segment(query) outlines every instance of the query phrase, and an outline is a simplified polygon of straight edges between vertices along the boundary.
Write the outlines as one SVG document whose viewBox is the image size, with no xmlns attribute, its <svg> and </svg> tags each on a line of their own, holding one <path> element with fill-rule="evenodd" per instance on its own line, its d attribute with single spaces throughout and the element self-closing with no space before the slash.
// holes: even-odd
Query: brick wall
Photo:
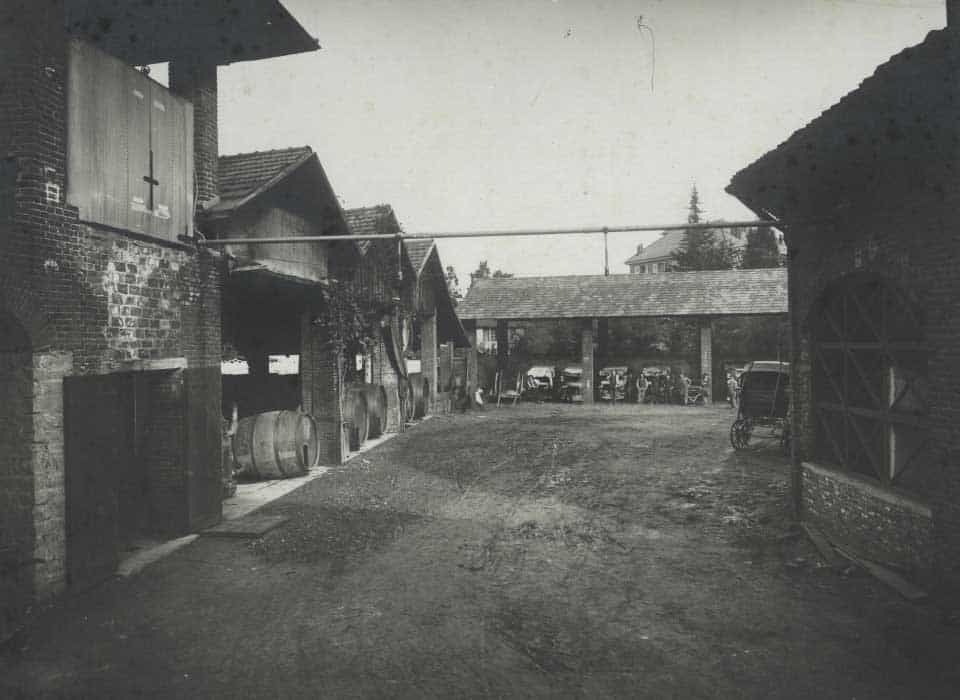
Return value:
<svg viewBox="0 0 960 700">
<path fill-rule="evenodd" d="M 217 66 L 188 60 L 175 60 L 169 64 L 169 83 L 171 91 L 192 102 L 194 109 L 194 132 L 195 172 L 198 204 L 203 206 L 216 202 L 219 193 L 218 168 L 219 149 L 218 144 L 218 93 Z"/>
<path fill-rule="evenodd" d="M 63 378 L 75 374 L 95 375 L 143 368 L 136 363 L 183 357 L 189 367 L 219 373 L 222 262 L 218 257 L 173 244 L 155 241 L 79 223 L 77 211 L 64 203 L 67 129 L 66 102 L 67 54 L 61 3 L 27 3 L 11 8 L 8 2 L 0 12 L 0 159 L 12 164 L 15 175 L 14 204 L 0 224 L 0 318 L 12 316 L 26 332 L 33 353 L 18 375 L 8 364 L 0 374 L 0 382 L 17 382 L 29 388 L 31 407 L 18 444 L 28 446 L 29 470 L 24 471 L 22 459 L 14 469 L 23 477 L 23 488 L 9 491 L 17 500 L 7 516 L 32 529 L 33 542 L 16 554 L 19 561 L 37 562 L 16 574 L 13 587 L 19 594 L 3 600 L 48 596 L 63 587 L 65 561 Z M 191 463 L 184 449 L 184 407 L 174 387 L 162 381 L 156 384 L 154 421 L 147 426 L 157 449 L 152 455 L 158 498 L 152 506 L 172 533 L 190 526 L 186 474 L 213 470 L 219 478 L 219 464 Z M 206 391 L 219 393 L 218 382 L 210 381 Z M 220 443 L 218 432 L 210 437 Z"/>
<path fill-rule="evenodd" d="M 960 417 L 960 283 L 955 272 L 960 240 L 952 215 L 960 204 L 960 197 L 945 198 L 934 190 L 898 192 L 895 181 L 877 189 L 875 209 L 858 212 L 862 218 L 816 227 L 796 228 L 790 232 L 792 289 L 791 301 L 799 329 L 793 400 L 801 425 L 800 453 L 809 460 L 817 451 L 814 413 L 811 406 L 812 321 L 817 301 L 829 285 L 852 273 L 872 273 L 908 292 L 921 316 L 928 353 L 928 436 L 922 456 L 904 477 L 900 487 L 932 509 L 932 557 L 917 544 L 913 559 L 960 580 Z M 903 521 L 903 546 L 912 546 L 912 524 Z M 866 548 L 881 538 L 866 531 L 861 545 Z M 817 511 L 825 518 L 826 503 L 821 501 Z M 804 504 L 817 498 L 812 492 L 804 495 Z M 898 537 L 894 528 L 887 539 Z"/>
</svg>

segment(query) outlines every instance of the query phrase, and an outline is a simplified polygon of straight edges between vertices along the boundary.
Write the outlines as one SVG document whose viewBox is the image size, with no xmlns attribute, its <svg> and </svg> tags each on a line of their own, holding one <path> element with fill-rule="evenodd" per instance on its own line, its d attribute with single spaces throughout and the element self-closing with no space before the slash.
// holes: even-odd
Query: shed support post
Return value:
<svg viewBox="0 0 960 700">
<path fill-rule="evenodd" d="M 301 395 L 303 410 L 313 416 L 317 423 L 320 463 L 327 465 L 340 464 L 349 450 L 343 426 L 341 395 L 342 358 L 328 348 L 326 329 L 314 323 L 315 317 L 323 311 L 316 309 L 309 309 L 301 314 L 301 352 L 300 365 Z"/>
<path fill-rule="evenodd" d="M 597 322 L 593 319 L 585 319 L 582 326 L 581 343 L 581 356 L 583 371 L 581 379 L 583 401 L 586 405 L 594 403 L 595 347 L 594 341 L 596 336 L 595 326 Z"/>
<path fill-rule="evenodd" d="M 438 368 L 437 319 L 435 313 L 422 318 L 421 333 L 421 373 L 428 383 L 428 394 L 425 398 L 428 412 L 432 411 L 437 391 Z"/>
<path fill-rule="evenodd" d="M 597 320 L 597 354 L 600 361 L 610 365 L 608 356 L 610 344 L 609 341 L 609 318 L 602 318 Z"/>
<path fill-rule="evenodd" d="M 465 380 L 469 393 L 475 391 L 479 384 L 479 380 L 477 338 L 477 325 L 475 320 L 465 320 L 463 323 L 470 346 L 466 352 L 466 376 Z"/>
<path fill-rule="evenodd" d="M 509 343 L 508 322 L 505 320 L 497 320 L 496 332 L 497 350 L 497 371 L 500 375 L 501 385 L 497 390 L 502 391 L 506 388 L 512 388 L 511 382 L 507 374 L 509 359 Z"/>
<path fill-rule="evenodd" d="M 706 405 L 712 404 L 712 319 L 706 318 L 700 321 L 699 332 L 700 330 L 700 376 L 694 379 L 703 381 L 704 401 Z"/>
</svg>

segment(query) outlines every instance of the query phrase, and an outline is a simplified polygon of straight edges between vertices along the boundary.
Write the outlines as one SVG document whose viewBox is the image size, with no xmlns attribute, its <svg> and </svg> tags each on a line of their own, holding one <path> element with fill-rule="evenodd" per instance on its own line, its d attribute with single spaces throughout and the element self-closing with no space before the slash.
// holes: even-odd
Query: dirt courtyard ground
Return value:
<svg viewBox="0 0 960 700">
<path fill-rule="evenodd" d="M 202 538 L 133 578 L 112 581 L 35 615 L 28 629 L 0 653 L 0 697 L 351 697 L 908 698 L 958 697 L 960 630 L 944 623 L 935 605 L 912 606 L 864 574 L 842 575 L 820 565 L 815 550 L 787 521 L 787 466 L 774 444 L 735 454 L 726 440 L 732 413 L 726 408 L 523 406 L 432 419 L 265 508 L 290 519 L 261 539 Z"/>
</svg>

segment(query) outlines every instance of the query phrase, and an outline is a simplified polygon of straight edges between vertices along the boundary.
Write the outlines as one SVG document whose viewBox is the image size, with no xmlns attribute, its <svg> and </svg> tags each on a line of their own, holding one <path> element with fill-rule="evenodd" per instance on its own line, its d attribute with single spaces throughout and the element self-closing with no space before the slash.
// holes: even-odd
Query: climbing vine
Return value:
<svg viewBox="0 0 960 700">
<path fill-rule="evenodd" d="M 333 280 L 322 288 L 323 311 L 313 322 L 323 330 L 324 344 L 330 350 L 347 358 L 369 350 L 377 343 L 379 320 L 384 312 L 380 305 L 371 303 L 361 294 L 354 283 Z"/>
</svg>

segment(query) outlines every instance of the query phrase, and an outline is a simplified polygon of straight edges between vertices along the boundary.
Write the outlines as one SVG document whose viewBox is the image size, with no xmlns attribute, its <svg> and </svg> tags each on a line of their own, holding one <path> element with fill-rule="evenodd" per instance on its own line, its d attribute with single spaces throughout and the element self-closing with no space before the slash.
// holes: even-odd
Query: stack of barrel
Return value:
<svg viewBox="0 0 960 700">
<path fill-rule="evenodd" d="M 385 432 L 387 423 L 387 394 L 383 386 L 378 384 L 348 384 L 345 389 L 344 402 L 344 419 L 350 450 L 355 452 L 366 440 L 379 437 Z"/>
</svg>

